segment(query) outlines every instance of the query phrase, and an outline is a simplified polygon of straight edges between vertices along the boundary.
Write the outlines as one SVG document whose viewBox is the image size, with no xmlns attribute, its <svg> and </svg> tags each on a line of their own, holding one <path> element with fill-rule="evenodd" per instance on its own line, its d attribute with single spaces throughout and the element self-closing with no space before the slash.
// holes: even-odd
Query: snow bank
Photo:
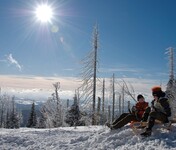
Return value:
<svg viewBox="0 0 176 150">
<path fill-rule="evenodd" d="M 5 150 L 167 150 L 169 149 L 176 150 L 176 125 L 173 125 L 172 131 L 168 131 L 162 128 L 156 128 L 153 133 L 151 137 L 143 139 L 139 136 L 134 134 L 132 130 L 127 126 L 117 130 L 111 131 L 107 127 L 103 126 L 77 127 L 76 129 L 73 127 L 69 127 L 49 129 L 31 129 L 27 128 L 15 129 L 0 129 L 0 149 Z"/>
</svg>

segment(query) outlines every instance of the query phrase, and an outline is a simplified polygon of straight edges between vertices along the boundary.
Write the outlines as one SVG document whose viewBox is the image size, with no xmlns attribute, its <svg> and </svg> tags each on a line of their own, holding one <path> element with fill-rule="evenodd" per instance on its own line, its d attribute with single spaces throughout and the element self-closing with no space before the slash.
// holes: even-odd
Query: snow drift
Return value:
<svg viewBox="0 0 176 150">
<path fill-rule="evenodd" d="M 27 128 L 13 129 L 0 129 L 0 149 L 5 150 L 64 150 L 166 150 L 170 149 L 175 150 L 176 148 L 176 125 L 173 125 L 171 132 L 167 130 L 159 127 L 154 129 L 152 136 L 147 138 L 143 139 L 139 136 L 134 134 L 132 130 L 128 125 L 120 129 L 116 130 L 110 131 L 110 129 L 104 126 L 77 127 L 76 129 L 73 127 L 68 127 L 48 129 L 31 129 Z"/>
</svg>

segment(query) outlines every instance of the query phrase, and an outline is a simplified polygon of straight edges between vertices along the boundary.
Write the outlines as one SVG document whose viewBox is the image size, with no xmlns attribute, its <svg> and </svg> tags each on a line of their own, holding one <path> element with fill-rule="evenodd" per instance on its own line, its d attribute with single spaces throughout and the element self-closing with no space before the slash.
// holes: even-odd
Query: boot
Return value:
<svg viewBox="0 0 176 150">
<path fill-rule="evenodd" d="M 104 124 L 112 130 L 114 129 L 112 124 L 111 124 L 107 122 L 108 123 Z"/>
<path fill-rule="evenodd" d="M 138 126 L 135 128 L 142 129 L 146 128 L 147 124 L 148 123 L 144 122 L 141 121 L 139 126 Z"/>
<path fill-rule="evenodd" d="M 172 122 L 170 120 L 168 123 L 164 123 L 164 127 L 165 126 L 167 130 L 171 130 L 171 128 Z"/>
<path fill-rule="evenodd" d="M 146 131 L 140 134 L 141 136 L 146 137 L 151 136 L 152 131 L 150 129 L 146 129 Z"/>
</svg>

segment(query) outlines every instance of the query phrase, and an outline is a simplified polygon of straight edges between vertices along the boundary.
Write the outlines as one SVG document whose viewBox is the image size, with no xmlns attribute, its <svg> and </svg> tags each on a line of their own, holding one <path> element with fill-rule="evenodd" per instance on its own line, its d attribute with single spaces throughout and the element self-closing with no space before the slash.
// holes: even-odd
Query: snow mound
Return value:
<svg viewBox="0 0 176 150">
<path fill-rule="evenodd" d="M 0 129 L 0 149 L 5 150 L 47 150 L 176 150 L 176 125 L 174 124 L 172 128 L 172 131 L 168 131 L 162 128 L 155 128 L 153 132 L 152 136 L 144 139 L 139 136 L 134 134 L 131 128 L 127 126 L 117 130 L 110 131 L 110 129 L 104 126 L 100 126 L 78 127 L 76 128 L 72 127 L 68 127 L 48 129 L 31 129 L 27 128 L 13 129 Z"/>
</svg>

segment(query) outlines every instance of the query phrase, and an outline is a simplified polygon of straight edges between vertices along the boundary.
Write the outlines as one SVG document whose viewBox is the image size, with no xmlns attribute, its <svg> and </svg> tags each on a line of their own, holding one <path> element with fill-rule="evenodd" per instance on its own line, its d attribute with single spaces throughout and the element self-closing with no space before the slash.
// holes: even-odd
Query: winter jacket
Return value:
<svg viewBox="0 0 176 150">
<path fill-rule="evenodd" d="M 148 102 L 144 102 L 146 101 L 142 102 L 137 102 L 135 106 L 136 110 L 137 116 L 139 119 L 142 119 L 142 117 L 145 111 L 148 106 Z"/>
<path fill-rule="evenodd" d="M 167 98 L 163 97 L 160 97 L 159 100 L 154 100 L 150 103 L 152 103 L 152 107 L 154 110 L 154 111 L 163 113 L 168 117 L 172 116 L 171 115 L 171 109 Z"/>
</svg>

